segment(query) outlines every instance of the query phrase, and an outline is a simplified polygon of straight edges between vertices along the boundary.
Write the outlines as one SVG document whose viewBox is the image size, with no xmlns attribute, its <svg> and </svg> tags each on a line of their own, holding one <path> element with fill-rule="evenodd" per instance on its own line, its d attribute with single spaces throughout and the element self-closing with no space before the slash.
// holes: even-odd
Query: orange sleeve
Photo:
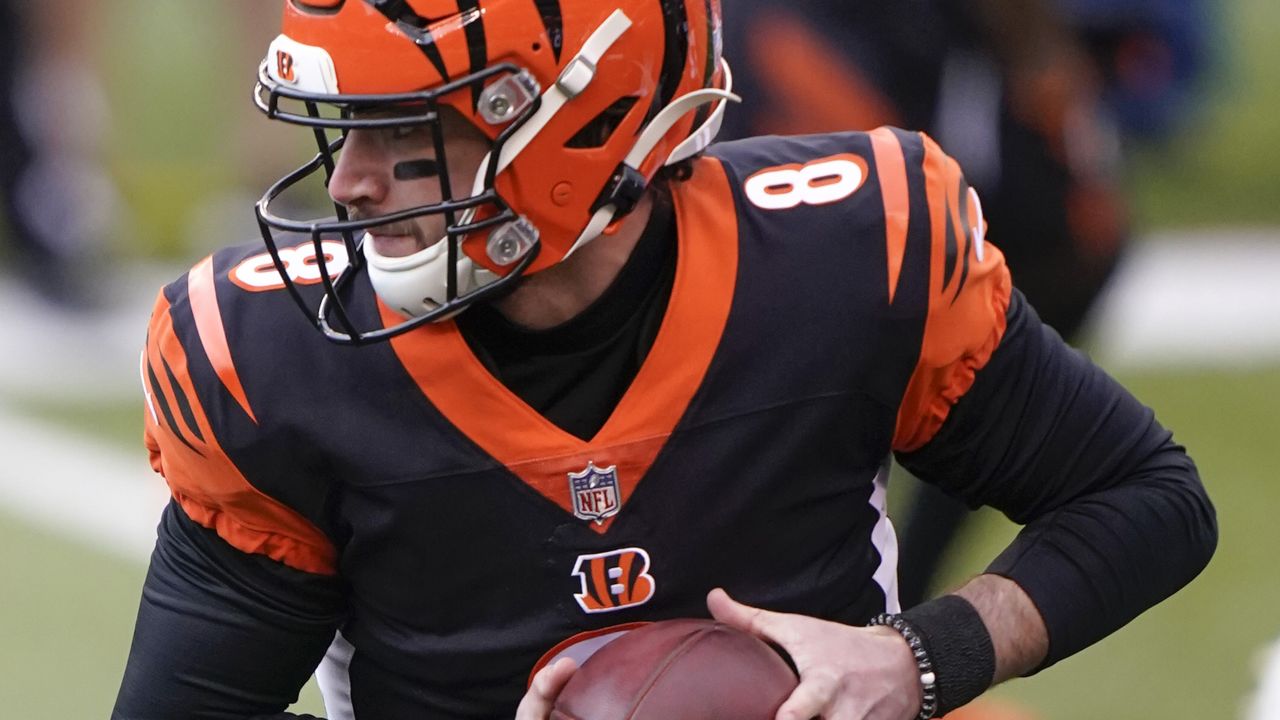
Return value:
<svg viewBox="0 0 1280 720">
<path fill-rule="evenodd" d="M 909 451 L 921 447 L 937 433 L 955 403 L 971 388 L 976 372 L 986 364 L 1004 333 L 1012 281 L 1001 251 L 985 242 L 985 224 L 977 194 L 969 188 L 957 163 L 925 135 L 924 178 L 931 232 L 929 298 L 919 359 L 910 378 L 898 412 L 893 444 L 894 450 Z"/>
<path fill-rule="evenodd" d="M 174 328 L 174 313 L 162 291 L 154 308 L 141 361 L 142 381 L 146 398 L 144 440 L 153 469 L 164 477 L 174 499 L 195 522 L 214 531 L 231 545 L 246 553 L 263 555 L 305 572 L 331 575 L 336 572 L 335 549 L 327 536 L 304 516 L 254 487 L 221 446 L 189 370 L 187 353 Z"/>
</svg>

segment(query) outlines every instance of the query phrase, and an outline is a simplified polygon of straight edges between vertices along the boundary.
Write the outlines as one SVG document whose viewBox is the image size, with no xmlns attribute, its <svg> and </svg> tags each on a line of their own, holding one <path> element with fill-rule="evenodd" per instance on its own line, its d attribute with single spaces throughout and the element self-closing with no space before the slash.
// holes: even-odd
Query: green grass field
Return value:
<svg viewBox="0 0 1280 720">
<path fill-rule="evenodd" d="M 1156 410 L 1196 458 L 1218 508 L 1222 533 L 1218 554 L 1203 576 L 1181 593 L 1099 645 L 1034 678 L 1016 681 L 996 691 L 1038 711 L 1044 720 L 1197 720 L 1232 717 L 1251 685 L 1251 659 L 1262 644 L 1280 634 L 1280 616 L 1273 611 L 1280 592 L 1280 576 L 1274 570 L 1280 532 L 1273 520 L 1274 507 L 1280 506 L 1280 485 L 1273 481 L 1271 444 L 1279 424 L 1280 368 L 1243 372 L 1192 372 L 1126 373 L 1121 379 Z M 144 566 L 94 552 L 0 511 L 0 565 L 7 579 L 0 587 L 0 641 L 0 699 L 10 716 L 33 720 L 104 717 L 112 703 L 127 650 Z M 984 514 L 950 560 L 951 582 L 979 569 L 1010 538 L 1014 527 L 996 514 Z M 319 712 L 313 689 L 308 691 L 303 707 Z"/>
<path fill-rule="evenodd" d="M 1234 718 L 1252 683 L 1254 654 L 1280 634 L 1280 573 L 1276 573 L 1280 528 L 1273 519 L 1280 497 L 1271 446 L 1280 423 L 1280 367 L 1244 371 L 1127 371 L 1120 378 L 1155 409 L 1196 458 L 1220 513 L 1221 540 L 1217 556 L 1203 576 L 1181 593 L 1094 648 L 1039 676 L 1011 683 L 994 692 L 1037 710 L 1042 720 L 1214 720 Z M 241 0 L 210 3 L 119 0 L 102 25 L 102 67 L 114 114 L 107 160 L 133 216 L 115 242 L 124 254 L 194 258 L 208 250 L 184 245 L 197 202 L 251 180 L 257 186 L 289 166 L 245 167 L 259 147 L 242 142 L 252 67 L 240 45 L 249 42 L 225 8 L 261 1 Z M 33 720 L 106 717 L 113 702 L 129 643 L 144 566 L 60 537 L 0 507 L 0 716 Z M 1135 214 L 1141 228 L 1280 224 L 1274 188 L 1279 187 L 1280 87 L 1273 75 L 1280 62 L 1280 5 L 1273 0 L 1230 0 L 1224 4 L 1219 57 L 1221 72 L 1209 82 L 1202 121 L 1171 147 L 1141 152 L 1134 158 Z M 29 397 L 0 397 L 0 403 L 140 453 L 140 407 L 115 404 L 76 404 Z M 976 521 L 948 564 L 951 583 L 981 569 L 1015 530 L 993 512 Z M 300 708 L 321 713 L 312 688 Z M 252 42 L 263 48 L 273 33 L 262 28 Z M 172 28 L 200 28 L 175 35 Z"/>
</svg>

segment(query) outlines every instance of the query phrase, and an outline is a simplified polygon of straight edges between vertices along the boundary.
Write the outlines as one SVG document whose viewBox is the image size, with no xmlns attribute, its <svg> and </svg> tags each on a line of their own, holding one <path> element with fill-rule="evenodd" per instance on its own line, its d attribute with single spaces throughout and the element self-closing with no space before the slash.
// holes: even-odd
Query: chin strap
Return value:
<svg viewBox="0 0 1280 720">
<path fill-rule="evenodd" d="M 663 165 L 672 165 L 695 155 L 703 150 L 711 143 L 721 126 L 727 101 L 740 102 L 742 98 L 732 93 L 732 75 L 727 62 L 722 57 L 721 64 L 725 74 L 725 89 L 708 88 L 691 92 L 676 99 L 659 112 L 641 134 L 619 169 L 620 175 L 632 171 L 637 172 L 640 166 L 670 129 L 681 117 L 700 106 L 712 102 L 720 102 L 705 122 L 675 148 Z M 566 254 L 566 258 L 581 247 L 602 234 L 620 212 L 619 204 L 611 202 L 597 209 L 584 229 Z"/>
<path fill-rule="evenodd" d="M 707 119 L 673 150 L 665 162 L 664 166 L 670 166 L 696 155 L 708 147 L 718 134 L 722 125 L 727 102 L 720 102 Z M 742 98 L 732 93 L 733 77 L 729 63 L 722 57 L 719 62 L 724 75 L 723 100 L 729 100 L 740 103 Z"/>
</svg>

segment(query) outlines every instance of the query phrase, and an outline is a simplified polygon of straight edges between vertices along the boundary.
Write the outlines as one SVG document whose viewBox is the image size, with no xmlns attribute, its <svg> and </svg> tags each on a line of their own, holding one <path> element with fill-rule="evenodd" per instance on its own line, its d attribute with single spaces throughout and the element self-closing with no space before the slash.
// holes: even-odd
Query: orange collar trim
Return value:
<svg viewBox="0 0 1280 720">
<path fill-rule="evenodd" d="M 654 344 L 630 387 L 597 435 L 587 442 L 567 433 L 536 412 L 492 376 L 470 350 L 453 321 L 430 324 L 390 340 L 394 351 L 427 398 L 464 434 L 540 494 L 572 514 L 575 502 L 568 475 L 582 472 L 591 463 L 602 468 L 617 465 L 619 504 L 623 506 L 656 458 L 701 385 L 726 325 L 737 276 L 738 242 L 736 212 L 725 171 L 717 160 L 701 159 L 691 179 L 673 186 L 678 238 L 678 261 L 671 298 Z M 379 302 L 383 323 L 389 326 L 404 319 Z M 601 534 L 610 527 L 613 516 L 590 523 Z"/>
</svg>

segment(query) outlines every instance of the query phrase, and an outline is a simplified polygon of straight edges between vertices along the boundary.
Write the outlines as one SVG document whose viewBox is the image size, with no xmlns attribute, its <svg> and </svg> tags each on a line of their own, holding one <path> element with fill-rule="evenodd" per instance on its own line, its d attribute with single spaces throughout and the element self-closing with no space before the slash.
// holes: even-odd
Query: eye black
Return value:
<svg viewBox="0 0 1280 720">
<path fill-rule="evenodd" d="M 395 180 L 409 180 L 436 177 L 439 173 L 439 166 L 437 161 L 433 159 L 422 159 L 396 163 L 393 169 Z"/>
</svg>

